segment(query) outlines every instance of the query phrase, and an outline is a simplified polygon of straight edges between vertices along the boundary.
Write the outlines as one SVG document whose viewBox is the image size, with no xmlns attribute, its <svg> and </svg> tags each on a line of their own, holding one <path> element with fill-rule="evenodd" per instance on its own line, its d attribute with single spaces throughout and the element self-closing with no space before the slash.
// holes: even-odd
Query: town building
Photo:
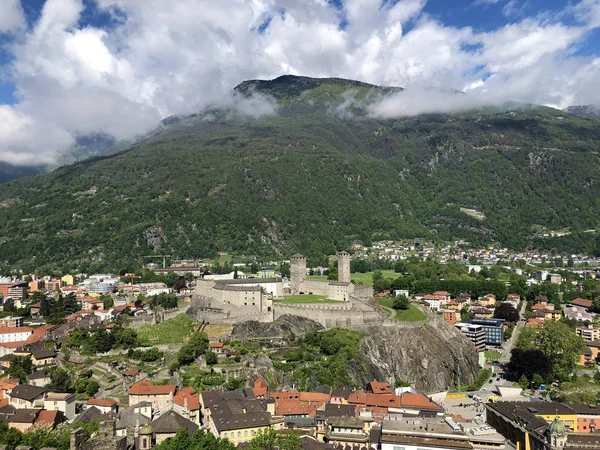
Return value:
<svg viewBox="0 0 600 450">
<path fill-rule="evenodd" d="M 456 323 L 455 327 L 461 330 L 465 335 L 474 345 L 477 350 L 481 351 L 485 349 L 486 341 L 486 336 L 485 331 L 482 325 L 478 325 L 467 323 Z"/>
<path fill-rule="evenodd" d="M 19 317 L 7 316 L 9 317 L 0 318 L 0 327 L 3 328 L 19 328 L 23 326 L 23 317 Z"/>
<path fill-rule="evenodd" d="M 33 329 L 28 327 L 0 327 L 0 343 L 5 343 L 22 342 L 26 341 L 29 336 L 33 333 Z"/>
<path fill-rule="evenodd" d="M 255 399 L 251 389 L 234 391 L 226 393 L 221 393 L 214 391 L 205 391 L 200 394 L 200 402 L 203 424 L 215 437 L 226 438 L 236 445 L 241 443 L 248 442 L 258 433 L 263 431 L 271 426 L 271 414 L 266 411 L 266 401 Z"/>
<path fill-rule="evenodd" d="M 497 346 L 501 346 L 504 341 L 504 319 L 481 319 L 475 318 L 473 319 L 469 319 L 465 322 L 474 325 L 481 325 L 485 333 L 485 337 L 486 345 Z"/>
<path fill-rule="evenodd" d="M 595 341 L 600 339 L 600 328 L 596 328 L 591 324 L 587 324 L 589 325 L 576 327 L 576 332 L 577 336 L 581 337 L 587 342 Z"/>
<path fill-rule="evenodd" d="M 129 396 L 129 406 L 135 405 L 141 402 L 148 402 L 159 409 L 168 406 L 172 401 L 178 387 L 174 385 L 168 385 L 156 386 L 147 380 L 143 380 L 131 386 L 128 392 Z"/>
<path fill-rule="evenodd" d="M 72 419 L 75 415 L 75 394 L 65 393 L 60 393 L 50 392 L 45 395 L 44 399 L 43 408 L 49 411 L 60 411 L 64 416 L 68 420 Z"/>
<path fill-rule="evenodd" d="M 404 418 L 384 419 L 381 428 L 380 446 L 381 450 L 397 450 L 401 448 L 407 450 L 414 450 L 419 449 L 470 450 L 473 448 L 466 433 L 459 428 L 453 421 L 435 417 L 437 418 Z"/>
</svg>

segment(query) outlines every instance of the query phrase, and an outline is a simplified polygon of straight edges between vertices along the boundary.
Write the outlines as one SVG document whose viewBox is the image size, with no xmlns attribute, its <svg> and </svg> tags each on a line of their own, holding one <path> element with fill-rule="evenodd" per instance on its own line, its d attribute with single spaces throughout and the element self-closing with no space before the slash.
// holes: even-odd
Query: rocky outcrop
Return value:
<svg viewBox="0 0 600 450">
<path fill-rule="evenodd" d="M 235 324 L 232 332 L 232 336 L 237 339 L 247 339 L 267 337 L 284 337 L 288 336 L 292 333 L 298 336 L 303 335 L 310 331 L 325 329 L 322 325 L 312 320 L 300 316 L 288 315 L 284 315 L 271 323 L 263 323 L 256 321 L 248 321 Z"/>
<path fill-rule="evenodd" d="M 432 321 L 425 325 L 417 327 L 372 326 L 365 331 L 369 334 L 360 341 L 360 355 L 367 368 L 366 372 L 358 371 L 353 376 L 361 385 L 373 379 L 395 382 L 401 380 L 413 384 L 419 389 L 427 393 L 442 391 L 455 384 L 459 374 L 463 386 L 475 382 L 478 371 L 478 355 L 472 343 L 458 330 L 442 321 Z"/>
</svg>

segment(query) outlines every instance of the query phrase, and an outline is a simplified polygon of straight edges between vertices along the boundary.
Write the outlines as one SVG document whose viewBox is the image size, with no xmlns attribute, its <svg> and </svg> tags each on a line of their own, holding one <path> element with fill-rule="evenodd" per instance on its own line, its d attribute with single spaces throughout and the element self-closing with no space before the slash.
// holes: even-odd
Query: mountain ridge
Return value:
<svg viewBox="0 0 600 450">
<path fill-rule="evenodd" d="M 511 248 L 542 248 L 593 254 L 600 250 L 598 234 L 583 232 L 600 227 L 596 212 L 600 206 L 600 123 L 546 107 L 485 108 L 473 111 L 385 119 L 364 115 L 340 115 L 332 108 L 357 93 L 356 87 L 344 88 L 321 81 L 311 91 L 280 88 L 278 107 L 269 113 L 254 116 L 215 107 L 191 116 L 170 118 L 167 126 L 126 150 L 62 167 L 50 173 L 0 185 L 0 270 L 44 268 L 49 271 L 134 269 L 143 263 L 142 255 L 164 252 L 182 257 L 211 257 L 222 251 L 284 259 L 298 250 L 314 259 L 349 247 L 354 240 L 368 244 L 377 239 L 423 238 L 441 242 L 460 238 L 481 246 L 495 241 Z M 561 237 L 543 238 L 549 229 L 569 232 Z M 312 106 L 306 99 L 319 98 L 321 103 Z M 463 212 L 471 210 L 482 213 L 476 217 Z"/>
</svg>

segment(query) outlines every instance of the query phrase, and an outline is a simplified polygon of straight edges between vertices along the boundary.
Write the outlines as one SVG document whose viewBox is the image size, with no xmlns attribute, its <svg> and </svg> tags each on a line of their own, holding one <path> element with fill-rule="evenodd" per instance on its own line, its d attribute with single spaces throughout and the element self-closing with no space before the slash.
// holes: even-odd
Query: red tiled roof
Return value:
<svg viewBox="0 0 600 450">
<path fill-rule="evenodd" d="M 0 334 L 17 333 L 32 332 L 33 330 L 32 328 L 28 327 L 0 327 Z"/>
<path fill-rule="evenodd" d="M 91 398 L 93 399 L 88 399 L 87 404 L 87 405 L 105 407 L 111 407 L 111 408 L 117 405 L 117 401 L 110 399 L 97 399 Z"/>
<path fill-rule="evenodd" d="M 316 392 L 309 392 L 287 391 L 282 392 L 272 392 L 269 397 L 278 400 L 296 400 L 316 402 L 323 402 L 331 400 L 331 394 L 320 393 Z"/>
<path fill-rule="evenodd" d="M 432 409 L 441 410 L 442 408 L 425 395 L 418 393 L 413 393 L 405 392 L 400 397 L 400 402 L 401 406 L 415 408 Z"/>
<path fill-rule="evenodd" d="M 392 394 L 374 394 L 368 393 L 363 390 L 359 390 L 351 393 L 348 399 L 348 403 L 353 404 L 363 404 L 369 407 L 375 406 L 382 407 L 398 407 L 400 404 L 400 400 L 399 396 Z"/>
<path fill-rule="evenodd" d="M 164 395 L 175 394 L 178 386 L 172 385 L 155 386 L 150 382 L 146 380 L 137 383 L 131 386 L 129 390 L 129 395 Z"/>
<path fill-rule="evenodd" d="M 224 346 L 225 345 L 221 342 L 211 342 L 210 345 L 211 348 L 223 348 Z"/>
<path fill-rule="evenodd" d="M 590 300 L 582 298 L 577 298 L 569 302 L 573 305 L 582 307 L 587 308 L 591 308 L 592 304 L 592 300 Z"/>
<path fill-rule="evenodd" d="M 26 341 L 18 341 L 14 342 L 10 342 L 0 343 L 0 347 L 11 348 L 18 348 L 26 344 Z"/>
<path fill-rule="evenodd" d="M 255 382 L 252 389 L 255 396 L 256 397 L 267 397 L 268 386 L 266 382 L 266 381 L 261 378 L 260 378 L 255 381 Z"/>
<path fill-rule="evenodd" d="M 384 394 L 387 393 L 392 393 L 392 390 L 388 382 L 379 382 L 374 380 L 369 383 L 369 387 L 373 393 L 379 394 L 380 393 Z"/>
<path fill-rule="evenodd" d="M 189 411 L 197 410 L 200 409 L 199 394 L 194 394 L 195 390 L 190 387 L 186 387 L 177 392 L 173 399 L 174 403 L 184 408 L 187 399 L 187 407 Z"/>
<path fill-rule="evenodd" d="M 324 401 L 314 401 L 292 400 L 281 400 L 277 400 L 275 404 L 275 415 L 307 415 L 311 417 L 316 416 L 316 410 L 326 402 Z"/>
<path fill-rule="evenodd" d="M 59 412 L 58 410 L 41 410 L 35 422 L 35 426 L 50 426 L 56 423 Z"/>
</svg>

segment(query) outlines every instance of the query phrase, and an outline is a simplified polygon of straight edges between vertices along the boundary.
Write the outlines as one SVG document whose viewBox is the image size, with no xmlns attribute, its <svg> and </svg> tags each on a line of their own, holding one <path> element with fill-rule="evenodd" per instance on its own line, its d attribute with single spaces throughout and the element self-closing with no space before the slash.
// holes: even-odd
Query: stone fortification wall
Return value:
<svg viewBox="0 0 600 450">
<path fill-rule="evenodd" d="M 201 308 L 192 307 L 188 312 L 189 315 L 197 320 L 213 324 L 226 324 L 231 325 L 242 322 L 249 321 L 268 322 L 266 323 L 274 322 L 273 311 L 253 312 L 248 312 L 236 310 L 226 311 L 218 311 Z"/>
<path fill-rule="evenodd" d="M 284 315 L 292 315 L 301 316 L 315 321 L 327 328 L 336 327 L 350 327 L 371 323 L 379 323 L 383 320 L 380 312 L 376 310 L 363 310 L 353 308 L 353 304 L 344 302 L 338 305 L 336 304 L 275 304 L 274 309 L 274 318 L 275 320 Z"/>
<path fill-rule="evenodd" d="M 301 292 L 305 294 L 310 294 L 326 296 L 329 294 L 329 281 L 325 280 L 305 280 L 300 284 L 298 293 Z"/>
<path fill-rule="evenodd" d="M 365 298 L 372 299 L 374 294 L 372 286 L 360 285 L 354 285 L 354 290 L 352 294 L 353 297 L 358 298 Z"/>
</svg>

